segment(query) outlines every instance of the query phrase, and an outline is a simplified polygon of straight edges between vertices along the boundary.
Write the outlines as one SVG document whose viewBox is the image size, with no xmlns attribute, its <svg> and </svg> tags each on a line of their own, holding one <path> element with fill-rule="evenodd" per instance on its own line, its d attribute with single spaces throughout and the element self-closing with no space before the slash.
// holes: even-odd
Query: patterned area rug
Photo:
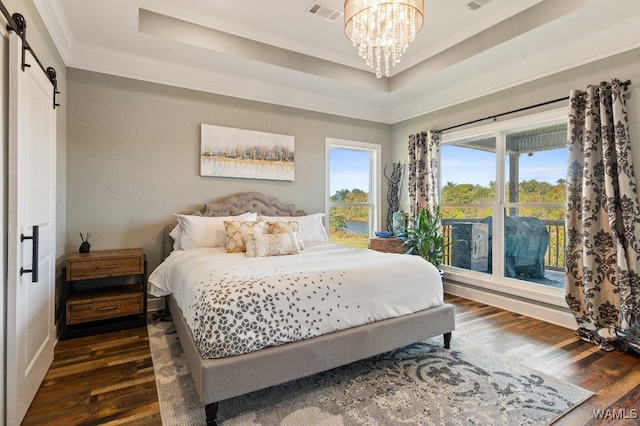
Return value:
<svg viewBox="0 0 640 426">
<path fill-rule="evenodd" d="M 289 383 L 228 400 L 220 404 L 218 422 L 220 426 L 243 425 L 399 425 L 503 425 L 507 424 L 536 425 L 549 424 L 590 397 L 592 393 L 529 368 L 500 360 L 467 342 L 457 341 L 454 334 L 451 350 L 443 349 L 441 336 L 375 357 Z M 148 325 L 151 349 L 164 426 L 205 425 L 205 416 L 191 378 L 171 319 L 159 317 L 151 320 Z"/>
</svg>

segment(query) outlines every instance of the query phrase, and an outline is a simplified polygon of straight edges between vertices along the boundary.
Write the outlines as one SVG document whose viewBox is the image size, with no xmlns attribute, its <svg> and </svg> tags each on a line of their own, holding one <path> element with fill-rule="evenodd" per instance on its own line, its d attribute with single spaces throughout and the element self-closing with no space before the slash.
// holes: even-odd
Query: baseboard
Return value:
<svg viewBox="0 0 640 426">
<path fill-rule="evenodd" d="M 519 300 L 498 294 L 492 293 L 466 285 L 461 285 L 454 282 L 444 281 L 444 292 L 446 293 L 506 310 L 553 324 L 573 330 L 577 329 L 577 324 L 573 315 L 569 312 L 553 306 L 544 306 L 536 303 Z"/>
</svg>

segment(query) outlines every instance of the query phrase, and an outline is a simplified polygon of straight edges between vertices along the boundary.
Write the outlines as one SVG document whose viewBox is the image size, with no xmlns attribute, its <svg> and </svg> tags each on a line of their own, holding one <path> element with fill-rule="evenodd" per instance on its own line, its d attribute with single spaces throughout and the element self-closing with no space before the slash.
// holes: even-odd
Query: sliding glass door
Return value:
<svg viewBox="0 0 640 426">
<path fill-rule="evenodd" d="M 566 109 L 551 112 L 443 135 L 441 150 L 441 207 L 445 233 L 451 243 L 444 263 L 461 275 L 490 277 L 497 282 L 513 279 L 511 286 L 541 285 L 547 288 L 564 288 L 564 230 L 567 160 L 567 136 Z"/>
</svg>

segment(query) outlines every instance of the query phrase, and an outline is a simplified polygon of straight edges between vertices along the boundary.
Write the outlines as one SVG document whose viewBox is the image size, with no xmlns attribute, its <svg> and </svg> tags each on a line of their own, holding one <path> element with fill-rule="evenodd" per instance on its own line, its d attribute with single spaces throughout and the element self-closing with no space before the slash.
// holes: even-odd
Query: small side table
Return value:
<svg viewBox="0 0 640 426">
<path fill-rule="evenodd" d="M 388 253 L 405 253 L 408 248 L 403 246 L 403 240 L 394 237 L 388 238 L 381 238 L 375 237 L 369 239 L 369 248 L 378 251 Z"/>
<path fill-rule="evenodd" d="M 146 326 L 147 296 L 147 261 L 143 249 L 104 250 L 85 253 L 75 253 L 69 256 L 63 269 L 64 283 L 64 299 L 62 339 L 66 339 L 128 328 Z"/>
</svg>

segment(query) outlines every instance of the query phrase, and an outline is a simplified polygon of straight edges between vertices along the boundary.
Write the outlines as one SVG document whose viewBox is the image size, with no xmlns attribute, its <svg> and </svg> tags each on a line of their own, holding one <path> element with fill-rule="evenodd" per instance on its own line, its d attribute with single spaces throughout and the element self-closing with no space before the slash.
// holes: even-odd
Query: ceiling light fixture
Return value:
<svg viewBox="0 0 640 426">
<path fill-rule="evenodd" d="M 399 62 L 402 55 L 422 27 L 424 18 L 424 0 L 398 0 L 394 1 L 376 0 L 346 0 L 344 6 L 345 32 L 347 36 L 359 50 L 359 54 L 376 73 L 376 77 L 389 76 L 391 67 Z M 384 62 L 384 75 L 382 68 Z"/>
</svg>

